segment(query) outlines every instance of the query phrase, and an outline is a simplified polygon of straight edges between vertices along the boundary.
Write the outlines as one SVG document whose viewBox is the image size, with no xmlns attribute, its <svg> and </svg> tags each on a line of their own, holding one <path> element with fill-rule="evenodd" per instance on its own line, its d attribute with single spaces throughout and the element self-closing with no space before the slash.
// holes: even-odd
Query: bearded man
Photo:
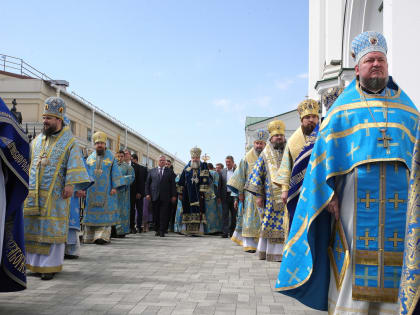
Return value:
<svg viewBox="0 0 420 315">
<path fill-rule="evenodd" d="M 31 144 L 31 163 L 29 175 L 29 193 L 24 205 L 25 245 L 27 252 L 26 264 L 28 269 L 35 273 L 40 273 L 43 280 L 51 280 L 57 272 L 61 272 L 64 257 L 65 245 L 68 232 L 69 202 L 74 190 L 83 189 L 91 183 L 82 159 L 81 152 L 69 127 L 64 122 L 66 107 L 64 100 L 58 97 L 49 97 L 45 102 L 43 116 L 43 132 L 34 139 Z"/>
<path fill-rule="evenodd" d="M 294 297 L 308 306 L 322 310 L 328 310 L 330 314 L 354 314 L 379 313 L 396 314 L 398 310 L 397 300 L 403 260 L 409 177 L 419 114 L 413 103 L 388 74 L 386 39 L 381 33 L 369 31 L 359 34 L 352 42 L 352 54 L 356 63 L 355 70 L 356 78 L 348 85 L 329 110 L 320 128 L 318 139 L 314 146 L 292 225 L 276 285 L 277 290 Z"/>
<path fill-rule="evenodd" d="M 210 184 L 209 171 L 206 162 L 200 162 L 201 152 L 201 148 L 195 147 L 190 150 L 191 156 L 191 160 L 185 167 L 181 174 L 177 184 L 178 196 L 182 203 L 183 213 L 182 217 L 183 231 L 184 235 L 202 235 L 204 232 L 204 224 L 206 224 L 205 209 L 205 198 L 204 194 L 210 190 Z"/>
<path fill-rule="evenodd" d="M 265 147 L 268 136 L 268 132 L 263 129 L 259 129 L 254 136 L 253 147 L 247 152 L 244 158 L 240 161 L 239 166 L 235 171 L 233 175 L 229 180 L 227 184 L 231 190 L 233 195 L 239 199 L 235 201 L 235 206 L 238 210 L 237 222 L 235 232 L 232 238 L 234 238 L 236 233 L 240 234 L 244 251 L 252 253 L 255 253 L 257 249 L 261 224 L 260 217 L 256 204 L 256 197 L 248 191 L 244 190 L 246 184 L 249 177 L 258 158 Z M 242 227 L 240 232 L 237 227 Z"/>
<path fill-rule="evenodd" d="M 281 120 L 269 122 L 268 129 L 270 137 L 268 142 L 254 166 L 247 183 L 245 189 L 256 196 L 256 204 L 260 213 L 261 223 L 261 231 L 257 249 L 260 260 L 266 259 L 269 261 L 281 261 L 282 257 L 284 243 L 287 236 L 287 231 L 288 225 L 283 203 L 281 199 L 281 187 L 274 184 L 281 161 L 286 143 L 285 134 L 285 125 Z"/>
<path fill-rule="evenodd" d="M 117 188 L 125 184 L 117 163 L 111 151 L 106 147 L 107 137 L 104 132 L 96 132 L 93 136 L 95 151 L 90 154 L 86 162 L 89 175 L 95 180 L 94 185 L 89 188 L 87 192 L 85 214 L 84 212 L 83 224 L 85 228 L 83 238 L 84 243 L 94 243 L 100 245 L 110 243 L 111 239 L 111 227 L 120 223 L 120 218 L 118 209 Z"/>
</svg>

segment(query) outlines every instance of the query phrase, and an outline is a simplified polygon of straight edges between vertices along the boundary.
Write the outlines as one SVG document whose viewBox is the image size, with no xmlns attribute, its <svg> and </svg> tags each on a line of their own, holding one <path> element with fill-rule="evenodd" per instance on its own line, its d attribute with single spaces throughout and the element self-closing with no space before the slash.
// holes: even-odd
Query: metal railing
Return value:
<svg viewBox="0 0 420 315">
<path fill-rule="evenodd" d="M 0 54 L 0 70 L 13 73 L 18 75 L 41 79 L 43 80 L 52 81 L 52 79 L 44 73 L 38 70 L 27 63 L 22 59 L 2 54 Z"/>
</svg>

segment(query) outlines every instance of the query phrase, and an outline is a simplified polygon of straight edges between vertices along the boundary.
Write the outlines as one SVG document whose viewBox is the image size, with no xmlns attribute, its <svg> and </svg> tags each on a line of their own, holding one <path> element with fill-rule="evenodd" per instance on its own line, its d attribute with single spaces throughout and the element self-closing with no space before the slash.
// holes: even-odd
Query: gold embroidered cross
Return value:
<svg viewBox="0 0 420 315">
<path fill-rule="evenodd" d="M 359 240 L 364 240 L 365 242 L 365 247 L 369 247 L 369 241 L 373 241 L 376 240 L 376 237 L 369 237 L 369 231 L 367 228 L 365 231 L 365 235 L 363 236 L 359 236 Z"/>
<path fill-rule="evenodd" d="M 305 203 L 307 200 L 305 196 L 304 198 L 304 193 L 306 189 L 306 187 L 304 187 L 301 192 L 300 195 L 300 199 L 302 199 Z"/>
<path fill-rule="evenodd" d="M 303 242 L 306 247 L 307 245 L 307 248 L 305 252 L 305 256 L 307 256 L 308 255 L 310 251 L 310 247 L 308 242 L 305 240 Z"/>
<path fill-rule="evenodd" d="M 388 199 L 388 202 L 394 203 L 394 209 L 397 209 L 399 207 L 399 203 L 403 203 L 406 201 L 403 199 L 399 199 L 398 193 L 394 193 L 394 198 Z"/>
<path fill-rule="evenodd" d="M 365 271 L 363 275 L 355 275 L 355 278 L 364 280 L 364 286 L 367 287 L 368 285 L 368 280 L 373 280 L 377 281 L 377 276 L 369 276 L 368 274 L 369 268 L 367 267 L 365 267 L 364 270 Z"/>
<path fill-rule="evenodd" d="M 300 282 L 300 280 L 296 275 L 299 270 L 299 268 L 296 268 L 294 272 L 292 273 L 288 268 L 286 269 L 287 273 L 291 276 L 289 279 L 288 283 L 290 283 L 294 280 L 297 280 L 295 281 Z"/>
<path fill-rule="evenodd" d="M 370 193 L 368 190 L 366 193 L 366 197 L 359 200 L 364 203 L 365 203 L 366 208 L 370 208 L 370 204 L 378 201 L 375 199 L 370 199 Z"/>
<path fill-rule="evenodd" d="M 353 112 L 349 112 L 346 110 L 341 114 L 336 116 L 338 119 L 338 117 L 342 118 L 340 117 L 345 117 L 347 123 L 349 123 L 349 116 L 355 113 L 353 110 Z"/>
<path fill-rule="evenodd" d="M 293 254 L 291 255 L 294 256 L 297 254 L 295 252 L 291 250 L 291 247 L 287 247 L 285 255 L 286 259 L 289 253 Z"/>
<path fill-rule="evenodd" d="M 402 238 L 398 238 L 398 232 L 394 232 L 394 234 L 392 238 L 388 238 L 388 241 L 392 241 L 393 242 L 393 246 L 396 247 L 398 246 L 398 242 L 402 242 L 405 240 Z"/>
<path fill-rule="evenodd" d="M 351 149 L 346 155 L 346 156 L 350 156 L 351 155 L 353 161 L 354 157 L 354 152 L 358 150 L 360 147 L 361 146 L 354 147 L 354 142 L 352 142 L 351 145 Z"/>
</svg>

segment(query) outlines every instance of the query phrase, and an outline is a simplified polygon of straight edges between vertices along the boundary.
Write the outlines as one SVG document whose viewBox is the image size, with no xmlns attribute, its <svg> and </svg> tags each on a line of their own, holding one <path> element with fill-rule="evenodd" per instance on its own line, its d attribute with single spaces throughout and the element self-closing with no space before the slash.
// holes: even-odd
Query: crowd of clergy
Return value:
<svg viewBox="0 0 420 315">
<path fill-rule="evenodd" d="M 115 155 L 106 147 L 107 135 L 100 131 L 93 135 L 95 149 L 85 160 L 70 130 L 65 117 L 66 105 L 59 96 L 46 99 L 43 116 L 44 131 L 32 141 L 30 151 L 21 130 L 2 101 L 0 105 L 0 154 L 0 216 L 1 291 L 11 291 L 25 288 L 25 268 L 48 280 L 61 271 L 64 257 L 74 258 L 79 255 L 79 234 L 85 243 L 108 244 L 112 237 L 124 237 L 127 233 L 147 232 L 152 221 L 156 236 L 164 237 L 170 230 L 187 236 L 216 235 L 227 238 L 257 259 L 280 263 L 275 289 L 317 310 L 327 310 L 332 314 L 417 314 L 420 282 L 420 222 L 419 201 L 420 155 L 419 112 L 410 99 L 388 73 L 386 40 L 381 33 L 368 31 L 357 35 L 352 42 L 352 55 L 355 60 L 355 78 L 347 87 L 333 88 L 323 94 L 321 102 L 304 99 L 297 107 L 301 124 L 287 141 L 285 135 L 286 124 L 279 120 L 272 121 L 264 128 L 255 132 L 252 143 L 237 166 L 231 155 L 214 167 L 198 146 L 191 149 L 191 160 L 177 176 L 164 155 L 159 158 L 158 166 L 141 176 L 136 159 L 132 160 L 129 151 L 120 151 Z M 327 114 L 320 118 L 321 103 Z M 80 226 L 81 209 L 83 230 Z"/>
</svg>

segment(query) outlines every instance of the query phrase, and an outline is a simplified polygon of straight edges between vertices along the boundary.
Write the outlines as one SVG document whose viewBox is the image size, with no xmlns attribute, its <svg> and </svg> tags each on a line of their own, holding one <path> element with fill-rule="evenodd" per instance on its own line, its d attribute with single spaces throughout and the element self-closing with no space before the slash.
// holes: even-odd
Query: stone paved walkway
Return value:
<svg viewBox="0 0 420 315">
<path fill-rule="evenodd" d="M 217 315 L 232 314 L 326 314 L 308 308 L 296 301 L 272 291 L 280 264 L 258 260 L 255 254 L 244 253 L 241 248 L 229 240 L 211 236 L 197 237 L 188 237 L 172 234 L 164 238 L 155 237 L 153 233 L 144 234 L 129 235 L 126 239 L 113 239 L 111 244 L 102 246 L 94 245 L 83 245 L 80 258 L 76 260 L 65 260 L 64 270 L 51 281 L 43 281 L 34 275 L 28 274 L 28 290 L 16 293 L 0 293 L 0 314 L 160 314 L 182 315 L 195 314 L 213 314 Z"/>
</svg>

